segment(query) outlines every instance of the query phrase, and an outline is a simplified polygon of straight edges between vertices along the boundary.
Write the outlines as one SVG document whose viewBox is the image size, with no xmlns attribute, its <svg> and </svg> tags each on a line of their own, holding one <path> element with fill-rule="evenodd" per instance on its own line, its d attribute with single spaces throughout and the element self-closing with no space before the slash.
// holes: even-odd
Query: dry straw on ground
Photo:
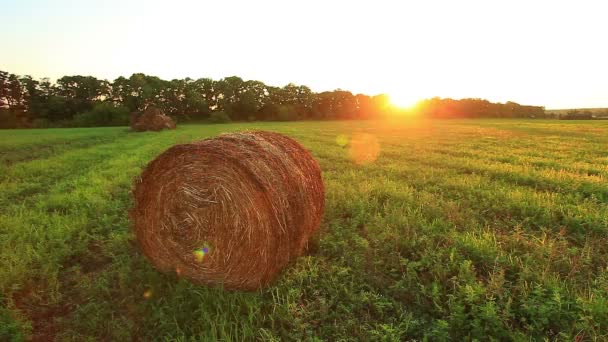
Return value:
<svg viewBox="0 0 608 342">
<path fill-rule="evenodd" d="M 148 106 L 144 112 L 140 114 L 136 112 L 131 114 L 130 123 L 131 129 L 138 132 L 145 131 L 160 131 L 164 129 L 175 129 L 176 127 L 175 123 L 171 117 L 165 115 L 161 110 L 157 108 L 152 106 Z"/>
<path fill-rule="evenodd" d="M 174 272 L 199 284 L 220 285 L 229 289 L 253 290 L 268 284 L 292 260 L 302 254 L 311 235 L 318 229 L 324 208 L 324 187 L 319 166 L 311 154 L 295 141 L 278 133 L 258 131 L 223 135 L 194 143 L 173 146 L 150 163 L 136 182 L 134 192 L 135 204 L 131 212 L 134 230 L 143 252 L 158 269 L 168 272 Z"/>
</svg>

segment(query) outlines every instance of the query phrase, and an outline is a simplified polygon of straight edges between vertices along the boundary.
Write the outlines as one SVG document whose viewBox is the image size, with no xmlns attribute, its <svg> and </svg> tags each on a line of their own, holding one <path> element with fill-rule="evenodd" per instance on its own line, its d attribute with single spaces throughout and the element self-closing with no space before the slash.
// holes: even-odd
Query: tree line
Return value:
<svg viewBox="0 0 608 342">
<path fill-rule="evenodd" d="M 509 101 L 505 103 L 495 103 L 482 99 L 465 99 L 457 100 L 449 99 L 433 98 L 424 100 L 419 102 L 416 109 L 421 115 L 432 118 L 482 118 L 486 117 L 499 118 L 554 118 L 550 115 L 545 112 L 545 107 L 524 105 Z"/>
<path fill-rule="evenodd" d="M 29 76 L 21 76 L 0 70 L 0 128 L 35 127 L 105 126 L 127 125 L 129 113 L 143 110 L 149 105 L 155 105 L 180 122 L 208 120 L 217 122 L 230 121 L 277 120 L 281 121 L 304 120 L 367 119 L 383 118 L 399 110 L 391 105 L 387 95 L 383 94 L 372 96 L 341 90 L 314 92 L 307 86 L 292 84 L 281 87 L 270 86 L 256 80 L 247 80 L 234 76 L 216 80 L 208 78 L 164 80 L 154 76 L 137 73 L 128 78 L 119 77 L 112 82 L 89 76 L 63 76 L 54 83 L 47 78 L 37 80 Z M 516 103 L 499 104 L 480 99 L 468 99 L 458 100 L 434 98 L 420 102 L 415 110 L 422 115 L 435 118 L 496 117 L 544 117 L 544 107 L 522 106 Z"/>
</svg>

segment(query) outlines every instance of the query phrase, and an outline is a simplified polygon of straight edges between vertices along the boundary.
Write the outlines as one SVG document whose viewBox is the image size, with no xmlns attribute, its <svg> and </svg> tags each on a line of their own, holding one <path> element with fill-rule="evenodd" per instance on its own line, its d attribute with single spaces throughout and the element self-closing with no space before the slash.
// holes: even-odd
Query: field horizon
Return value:
<svg viewBox="0 0 608 342">
<path fill-rule="evenodd" d="M 608 122 L 506 119 L 417 120 L 405 117 L 393 120 L 368 120 L 184 124 L 172 131 L 134 133 L 123 127 L 0 130 L 0 340 L 224 340 L 228 341 L 337 340 L 397 341 L 408 340 L 608 340 Z M 160 273 L 143 257 L 131 232 L 128 211 L 132 205 L 131 188 L 146 164 L 171 146 L 242 130 L 269 130 L 288 135 L 306 147 L 320 163 L 326 190 L 326 209 L 321 228 L 310 243 L 306 255 L 291 264 L 270 287 L 257 291 L 243 292 L 198 286 L 173 274 Z"/>
</svg>

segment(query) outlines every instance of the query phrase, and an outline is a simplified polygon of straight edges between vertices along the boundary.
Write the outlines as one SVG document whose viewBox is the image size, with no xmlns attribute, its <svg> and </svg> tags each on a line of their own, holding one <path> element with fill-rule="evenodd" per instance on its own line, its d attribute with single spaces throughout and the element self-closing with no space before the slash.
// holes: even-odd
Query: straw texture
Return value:
<svg viewBox="0 0 608 342">
<path fill-rule="evenodd" d="M 220 285 L 228 289 L 254 290 L 270 283 L 288 263 L 302 254 L 311 235 L 318 229 L 324 209 L 324 188 L 318 163 L 303 147 L 291 138 L 272 132 L 257 131 L 223 135 L 194 143 L 173 146 L 150 163 L 136 182 L 134 189 L 134 206 L 130 213 L 134 231 L 143 252 L 158 269 L 167 272 L 174 272 L 199 284 Z"/>
</svg>

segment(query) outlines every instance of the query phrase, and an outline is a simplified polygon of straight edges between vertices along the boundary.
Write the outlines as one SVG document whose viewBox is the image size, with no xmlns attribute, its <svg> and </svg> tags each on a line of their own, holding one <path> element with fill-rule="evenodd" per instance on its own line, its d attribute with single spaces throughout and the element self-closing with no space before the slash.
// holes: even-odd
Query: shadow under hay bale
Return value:
<svg viewBox="0 0 608 342">
<path fill-rule="evenodd" d="M 277 133 L 257 131 L 229 134 L 193 143 L 173 146 L 149 163 L 134 187 L 134 206 L 130 213 L 135 233 L 142 251 L 157 268 L 166 272 L 174 272 L 199 284 L 220 285 L 228 289 L 254 290 L 270 283 L 288 263 L 303 253 L 309 239 L 319 227 L 324 208 L 324 188 L 318 163 L 301 145 L 292 139 Z"/>
<path fill-rule="evenodd" d="M 157 108 L 152 106 L 148 106 L 144 112 L 140 114 L 136 112 L 131 113 L 130 120 L 130 125 L 131 129 L 138 132 L 147 131 L 160 131 L 164 129 L 175 129 L 176 125 L 172 118 L 164 114 L 161 110 Z"/>
</svg>

